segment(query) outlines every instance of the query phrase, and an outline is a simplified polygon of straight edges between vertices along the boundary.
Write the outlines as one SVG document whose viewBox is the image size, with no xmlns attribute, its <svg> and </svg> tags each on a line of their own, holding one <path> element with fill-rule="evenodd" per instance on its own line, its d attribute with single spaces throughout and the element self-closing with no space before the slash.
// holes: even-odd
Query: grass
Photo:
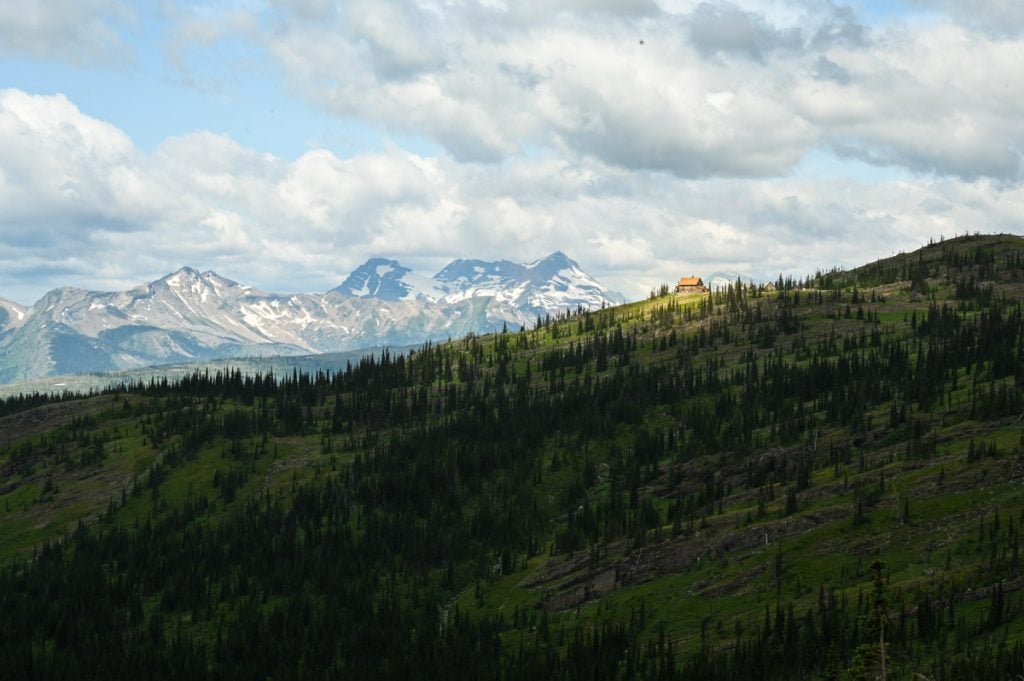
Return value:
<svg viewBox="0 0 1024 681">
<path fill-rule="evenodd" d="M 815 608 L 822 588 L 853 600 L 871 588 L 871 564 L 877 552 L 885 559 L 894 608 L 913 608 L 918 593 L 934 595 L 953 582 L 983 594 L 1003 573 L 987 567 L 979 527 L 1000 514 L 1005 552 L 1007 523 L 1024 524 L 1024 421 L 1010 417 L 986 420 L 970 418 L 971 388 L 976 379 L 984 388 L 1012 383 L 1012 377 L 990 381 L 990 367 L 962 368 L 935 408 L 927 412 L 912 404 L 907 424 L 889 427 L 889 402 L 872 405 L 868 426 L 822 424 L 788 443 L 774 442 L 743 461 L 730 451 L 661 460 L 639 493 L 657 510 L 658 524 L 637 535 L 584 547 L 569 555 L 553 555 L 554 538 L 579 500 L 562 498 L 586 460 L 599 469 L 612 461 L 612 451 L 635 447 L 633 432 L 627 427 L 579 452 L 572 438 L 554 433 L 544 445 L 544 473 L 534 489 L 543 515 L 553 519 L 543 549 L 510 574 L 485 573 L 454 594 L 453 605 L 472 614 L 522 614 L 528 624 L 504 634 L 507 644 L 528 643 L 542 616 L 554 627 L 593 628 L 608 620 L 628 621 L 643 610 L 645 636 L 652 641 L 663 632 L 684 651 L 693 651 L 704 640 L 723 645 L 760 628 L 766 608 L 792 602 L 797 614 Z M 147 478 L 175 441 L 154 448 L 126 407 L 89 397 L 96 409 L 81 408 L 74 415 L 92 413 L 96 421 L 87 434 L 111 433 L 102 466 L 70 467 L 51 456 L 38 458 L 30 472 L 0 476 L 0 487 L 14 487 L 0 496 L 0 566 L 61 535 L 81 519 L 92 523 L 124 489 L 128 499 L 110 522 L 135 523 L 197 495 L 207 495 L 218 507 L 208 522 L 221 522 L 248 500 L 264 494 L 287 496 L 294 486 L 340 473 L 358 454 L 340 434 L 325 452 L 319 430 L 328 427 L 331 403 L 321 406 L 316 433 L 269 437 L 264 452 L 241 463 L 227 456 L 228 441 L 205 442 L 192 459 L 169 468 L 156 496 L 146 489 Z M 931 301 L 911 295 L 905 282 L 882 284 L 874 291 L 886 301 L 862 306 L 878 313 L 878 324 L 841 317 L 853 291 L 841 291 L 842 301 L 802 302 L 800 332 L 776 336 L 772 349 L 728 341 L 692 354 L 687 345 L 720 317 L 685 319 L 698 309 L 699 297 L 662 297 L 596 313 L 590 320 L 598 329 L 636 331 L 645 342 L 676 332 L 679 343 L 662 351 L 644 344 L 630 362 L 672 370 L 682 347 L 698 369 L 721 361 L 717 376 L 727 380 L 750 353 L 761 367 L 768 356 L 797 360 L 800 343 L 814 348 L 836 334 L 841 340 L 877 330 L 885 337 L 917 342 L 908 319 L 925 315 Z M 490 356 L 500 343 L 528 343 L 514 358 L 513 371 L 522 376 L 530 366 L 532 389 L 546 392 L 551 374 L 539 369 L 543 354 L 590 338 L 580 319 L 570 319 L 522 332 L 455 341 L 453 347 L 467 354 L 475 342 Z M 814 459 L 808 488 L 798 493 L 798 511 L 786 516 L 786 492 L 795 480 L 772 480 L 775 496 L 759 515 L 758 488 L 743 485 L 744 465 L 768 457 L 795 457 L 806 454 Z M 681 488 L 689 495 L 700 489 L 708 472 L 733 486 L 718 505 L 696 509 L 677 536 L 668 515 Z M 683 408 L 713 398 L 681 395 L 675 402 L 649 410 L 641 423 L 654 431 L 676 427 Z M 912 418 L 929 418 L 935 452 L 918 458 L 906 456 Z M 41 445 L 57 431 L 51 425 L 27 431 L 0 447 L 0 467 L 14 460 L 23 444 Z M 213 482 L 215 473 L 246 465 L 249 476 L 228 503 Z M 585 495 L 593 509 L 611 498 L 611 486 L 601 474 Z M 958 606 L 958 614 L 973 620 L 985 616 L 988 601 L 979 597 Z M 999 456 L 968 461 L 970 440 L 977 446 L 995 443 Z M 988 635 L 1022 635 L 1024 619 L 1019 617 Z M 566 381 L 597 377 L 592 363 L 580 373 L 565 369 Z M 770 311 L 780 294 L 768 294 L 756 301 Z M 127 407 L 147 407 L 149 398 L 131 396 Z M 246 438 L 242 449 L 258 449 L 259 438 Z M 950 287 L 932 284 L 936 296 L 950 295 Z M 226 403 L 216 406 L 220 414 L 244 407 Z M 1018 247 L 1015 241 L 996 240 L 995 248 Z M 1024 605 L 1020 593 L 1011 593 L 1012 608 Z M 613 361 L 601 377 L 613 376 L 620 368 Z M 56 485 L 56 493 L 41 495 L 47 480 Z M 727 386 L 721 394 L 740 395 L 740 386 Z M 859 493 L 865 496 L 862 517 L 856 515 Z M 1013 294 L 1020 287 L 1010 282 L 1003 290 Z M 768 442 L 767 427 L 754 435 Z M 813 399 L 801 405 L 813 412 Z M 620 576 L 609 586 L 609 572 Z"/>
</svg>

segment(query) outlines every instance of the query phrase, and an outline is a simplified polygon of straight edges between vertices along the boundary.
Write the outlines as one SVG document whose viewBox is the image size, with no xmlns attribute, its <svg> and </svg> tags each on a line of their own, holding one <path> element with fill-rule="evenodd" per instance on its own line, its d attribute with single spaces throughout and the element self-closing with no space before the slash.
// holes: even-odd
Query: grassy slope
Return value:
<svg viewBox="0 0 1024 681">
<path fill-rule="evenodd" d="M 908 432 L 888 427 L 889 403 L 876 405 L 867 428 L 823 427 L 802 435 L 796 443 L 756 450 L 754 458 L 809 455 L 814 462 L 809 488 L 798 493 L 798 512 L 785 514 L 787 482 L 773 481 L 763 513 L 759 513 L 758 494 L 743 484 L 747 462 L 726 451 L 679 462 L 663 461 L 641 490 L 657 511 L 660 524 L 638 539 L 619 539 L 573 553 L 556 553 L 552 544 L 507 575 L 494 574 L 456 597 L 458 605 L 470 612 L 547 611 L 554 626 L 586 626 L 643 609 L 651 638 L 663 628 L 682 649 L 694 649 L 702 639 L 726 645 L 740 632 L 761 626 L 766 606 L 793 601 L 799 612 L 817 603 L 821 588 L 835 588 L 852 600 L 870 589 L 870 565 L 877 551 L 888 566 L 894 613 L 913 615 L 916 593 L 940 594 L 951 585 L 969 590 L 957 613 L 970 622 L 986 616 L 991 586 L 1003 575 L 990 568 L 993 524 L 998 517 L 1002 539 L 995 549 L 1005 556 L 1007 527 L 1024 525 L 1024 432 L 1020 418 L 970 420 L 968 388 L 976 379 L 986 388 L 985 375 L 963 376 L 959 389 L 931 415 L 935 453 L 922 457 L 906 457 Z M 123 493 L 128 502 L 117 511 L 117 522 L 128 522 L 204 490 L 214 495 L 213 472 L 228 468 L 224 441 L 204 444 L 196 461 L 171 469 L 156 494 L 145 488 L 149 469 L 164 454 L 143 435 L 138 396 L 103 396 L 44 408 L 0 419 L 0 562 L 7 563 L 46 540 L 60 536 L 80 520 L 92 522 Z M 696 365 L 720 358 L 724 377 L 750 352 L 796 359 L 798 341 L 806 346 L 875 329 L 890 337 L 910 337 L 910 316 L 924 317 L 932 300 L 950 299 L 953 282 L 941 276 L 944 248 L 970 253 L 981 247 L 998 254 L 1024 250 L 1020 237 L 988 237 L 942 244 L 832 277 L 846 290 L 841 299 L 796 308 L 805 328 L 800 335 L 780 336 L 772 347 L 725 343 L 695 356 Z M 331 473 L 355 456 L 341 439 L 325 447 L 320 435 L 271 438 L 233 502 L 219 502 L 225 515 L 248 496 Z M 586 459 L 598 472 L 586 498 L 595 507 L 610 494 L 604 471 L 614 446 L 630 447 L 632 440 L 609 441 L 582 454 L 555 433 L 546 444 L 548 470 L 536 490 L 544 512 L 552 516 L 552 535 L 568 521 L 558 497 Z M 699 301 L 669 296 L 603 311 L 642 340 L 633 362 L 672 365 L 677 349 L 654 350 L 644 341 L 676 332 L 682 339 L 692 336 L 705 321 L 683 322 L 682 309 Z M 527 332 L 532 348 L 519 359 L 519 374 L 531 363 L 535 387 L 543 390 L 549 378 L 536 368 L 542 353 L 580 341 L 575 319 Z M 674 529 L 666 513 L 680 489 L 685 496 L 697 492 L 706 477 L 734 491 Z M 987 636 L 1016 639 L 1024 634 L 1020 578 L 1005 582 L 1013 617 Z M 906 267 L 909 258 L 933 267 L 927 296 L 913 291 L 909 280 L 892 281 L 894 268 Z M 855 285 L 860 297 L 884 296 L 884 301 L 862 306 L 878 313 L 877 324 L 844 316 Z M 24 459 L 16 454 L 24 442 L 52 443 L 60 432 L 73 433 L 61 450 Z M 95 436 L 103 435 L 106 458 L 99 464 L 75 464 Z M 996 291 L 1018 301 L 1024 299 L 1024 284 L 1018 276 L 998 280 Z M 647 424 L 668 426 L 678 417 L 678 405 L 656 409 L 644 416 Z M 878 488 L 877 499 L 856 519 L 856 488 Z M 997 455 L 968 462 L 970 441 L 996 444 Z M 530 645 L 530 629 L 505 633 L 510 644 Z M 89 415 L 92 420 L 76 428 L 73 419 Z M 775 294 L 766 294 L 759 303 L 770 304 Z"/>
<path fill-rule="evenodd" d="M 747 489 L 726 497 L 719 511 L 674 538 L 668 525 L 656 530 L 662 537 L 639 549 L 626 540 L 603 548 L 595 562 L 590 555 L 558 556 L 533 561 L 521 572 L 494 580 L 481 602 L 468 592 L 462 596 L 462 606 L 483 611 L 512 607 L 529 608 L 557 603 L 555 622 L 594 623 L 611 615 L 620 619 L 644 607 L 652 637 L 664 623 L 676 640 L 694 647 L 703 635 L 724 645 L 734 640 L 736 630 L 758 625 L 766 605 L 795 600 L 798 612 L 812 607 L 819 598 L 819 587 L 837 587 L 851 599 L 871 589 L 870 565 L 877 554 L 887 563 L 891 590 L 907 614 L 913 615 L 912 592 L 940 593 L 947 584 L 972 590 L 960 613 L 969 620 L 986 616 L 994 577 L 987 569 L 986 543 L 978 538 L 982 521 L 989 532 L 997 515 L 1003 526 L 1024 524 L 1024 428 L 1020 417 L 978 422 L 965 418 L 966 387 L 954 396 L 934 433 L 938 452 L 924 460 L 907 459 L 904 439 L 884 426 L 889 405 L 878 405 L 873 416 L 876 427 L 856 434 L 841 428 L 823 429 L 791 450 L 814 452 L 816 462 L 832 446 L 845 452 L 833 465 L 816 469 L 810 489 L 800 494 L 800 512 L 785 516 L 783 490 L 779 488 L 763 519 L 751 518 L 758 504 Z M 842 275 L 843 283 L 885 296 L 885 303 L 874 305 L 886 334 L 908 335 L 910 314 L 925 315 L 931 298 L 912 293 L 906 281 L 882 284 L 882 273 L 907 259 L 900 255 Z M 813 344 L 831 334 L 855 334 L 863 324 L 833 318 L 843 302 L 803 310 L 807 340 Z M 694 476 L 707 471 L 738 483 L 740 479 L 728 454 L 717 454 L 689 464 L 687 472 Z M 884 474 L 884 492 L 862 522 L 854 522 L 854 487 L 877 486 Z M 998 457 L 967 463 L 970 440 L 996 444 Z M 1023 248 L 1020 237 L 982 239 L 979 244 L 1001 254 Z M 658 499 L 672 498 L 674 484 L 663 474 L 648 489 Z M 1024 635 L 1024 622 L 1019 617 L 991 634 L 997 639 Z M 940 301 L 952 295 L 948 280 L 929 279 L 933 298 Z M 639 317 L 662 304 L 659 300 L 632 305 L 622 312 Z M 1016 301 L 1024 297 L 1020 280 L 997 287 Z M 919 253 L 923 262 L 933 264 L 941 257 L 941 244 Z M 728 367 L 745 347 L 718 350 Z M 1014 579 L 1003 587 L 1014 592 L 1024 586 L 1024 580 Z M 599 486 L 590 491 L 597 498 L 604 490 Z M 619 584 L 608 575 L 619 570 Z M 970 249 L 969 240 L 958 247 Z"/>
</svg>

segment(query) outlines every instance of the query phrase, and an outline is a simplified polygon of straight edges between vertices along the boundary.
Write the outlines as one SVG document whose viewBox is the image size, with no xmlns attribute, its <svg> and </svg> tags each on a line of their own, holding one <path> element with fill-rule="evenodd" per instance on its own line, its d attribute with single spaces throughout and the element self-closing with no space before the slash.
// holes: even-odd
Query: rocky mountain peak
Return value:
<svg viewBox="0 0 1024 681">
<path fill-rule="evenodd" d="M 509 261 L 455 260 L 432 278 L 420 275 L 390 258 L 371 258 L 354 270 L 341 285 L 324 294 L 276 295 L 234 282 L 215 273 L 186 266 L 155 281 L 121 292 L 97 292 L 71 288 L 54 289 L 39 300 L 30 311 L 0 304 L 0 382 L 33 378 L 55 373 L 88 372 L 253 355 L 315 354 L 386 345 L 405 346 L 440 339 L 530 324 L 539 316 L 581 306 L 594 308 L 623 299 L 588 276 L 565 253 L 557 252 L 528 265 Z M 21 314 L 26 319 L 16 329 L 11 319 Z"/>
</svg>

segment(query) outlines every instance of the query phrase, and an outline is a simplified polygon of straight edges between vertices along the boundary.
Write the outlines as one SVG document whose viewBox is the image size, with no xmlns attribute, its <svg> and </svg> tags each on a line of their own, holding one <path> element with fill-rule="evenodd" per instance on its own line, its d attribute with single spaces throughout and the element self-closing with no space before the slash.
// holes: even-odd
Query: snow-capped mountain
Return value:
<svg viewBox="0 0 1024 681">
<path fill-rule="evenodd" d="M 589 308 L 599 308 L 603 304 L 619 304 L 627 301 L 622 295 L 611 291 L 584 272 L 576 263 L 559 250 L 547 257 L 528 264 L 518 264 L 507 261 L 487 262 L 476 260 L 455 260 L 433 277 L 445 294 L 443 300 L 456 301 L 476 297 L 490 297 L 534 316 L 555 310 L 562 310 L 580 305 Z"/>
<path fill-rule="evenodd" d="M 360 298 L 378 298 L 384 300 L 400 300 L 423 299 L 435 301 L 442 297 L 444 292 L 437 287 L 434 281 L 415 273 L 409 268 L 402 266 L 398 261 L 381 258 L 371 258 L 352 272 L 341 285 L 331 290 L 343 295 Z"/>
<path fill-rule="evenodd" d="M 394 260 L 375 258 L 369 260 L 354 271 L 335 291 L 348 296 L 389 300 L 427 300 L 444 303 L 455 303 L 473 298 L 492 298 L 497 304 L 514 308 L 520 321 L 532 321 L 538 315 L 582 305 L 589 308 L 625 302 L 625 297 L 608 289 L 580 269 L 579 265 L 561 252 L 556 252 L 543 259 L 525 265 L 507 261 L 455 260 L 431 278 L 422 277 Z"/>
<path fill-rule="evenodd" d="M 592 307 L 624 301 L 621 295 L 608 291 L 560 252 L 534 263 L 519 265 L 510 262 L 454 261 L 433 278 L 422 277 L 392 260 L 372 259 L 352 272 L 340 286 L 323 294 L 278 295 L 243 285 L 209 271 L 202 273 L 187 267 L 147 284 L 122 292 L 97 292 L 65 287 L 51 291 L 28 309 L 0 300 L 0 383 L 52 375 L 134 368 L 142 366 L 243 356 L 311 354 L 385 345 L 412 345 L 431 339 L 442 339 L 531 323 L 539 315 L 581 306 Z"/>
</svg>

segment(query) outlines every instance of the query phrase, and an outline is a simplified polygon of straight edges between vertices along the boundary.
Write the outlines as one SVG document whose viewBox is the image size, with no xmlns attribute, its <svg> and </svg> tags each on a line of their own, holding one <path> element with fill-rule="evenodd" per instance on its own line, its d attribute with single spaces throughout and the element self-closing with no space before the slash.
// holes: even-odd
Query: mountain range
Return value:
<svg viewBox="0 0 1024 681">
<path fill-rule="evenodd" d="M 0 383 L 27 380 L 53 375 L 121 370 L 159 364 L 248 356 L 316 354 L 385 345 L 402 345 L 528 325 L 543 316 L 578 307 L 593 308 L 625 302 L 625 298 L 600 284 L 563 253 L 557 252 L 527 265 L 507 261 L 455 260 L 432 277 L 421 276 L 394 260 L 373 257 L 354 270 L 340 285 L 322 294 L 279 294 L 265 292 L 218 275 L 185 267 L 158 280 L 121 292 L 100 292 L 68 287 L 51 290 L 29 309 L 0 298 Z"/>
<path fill-rule="evenodd" d="M 766 287 L 739 286 L 697 297 L 664 292 L 623 306 L 560 315 L 520 333 L 481 334 L 399 354 L 379 348 L 329 376 L 301 359 L 285 371 L 245 370 L 261 358 L 184 370 L 166 380 L 114 382 L 103 393 L 76 394 L 73 381 L 57 379 L 68 391 L 18 392 L 0 402 L 0 679 L 276 679 L 335 678 L 476 681 L 742 681 L 1024 680 L 1024 575 L 1020 548 L 1024 508 L 1024 236 L 964 235 L 848 270 L 833 269 Z M 372 263 L 348 283 L 347 296 L 375 294 L 374 305 L 412 304 L 430 283 L 415 288 L 398 265 Z M 170 283 L 185 288 L 187 272 Z"/>
</svg>

